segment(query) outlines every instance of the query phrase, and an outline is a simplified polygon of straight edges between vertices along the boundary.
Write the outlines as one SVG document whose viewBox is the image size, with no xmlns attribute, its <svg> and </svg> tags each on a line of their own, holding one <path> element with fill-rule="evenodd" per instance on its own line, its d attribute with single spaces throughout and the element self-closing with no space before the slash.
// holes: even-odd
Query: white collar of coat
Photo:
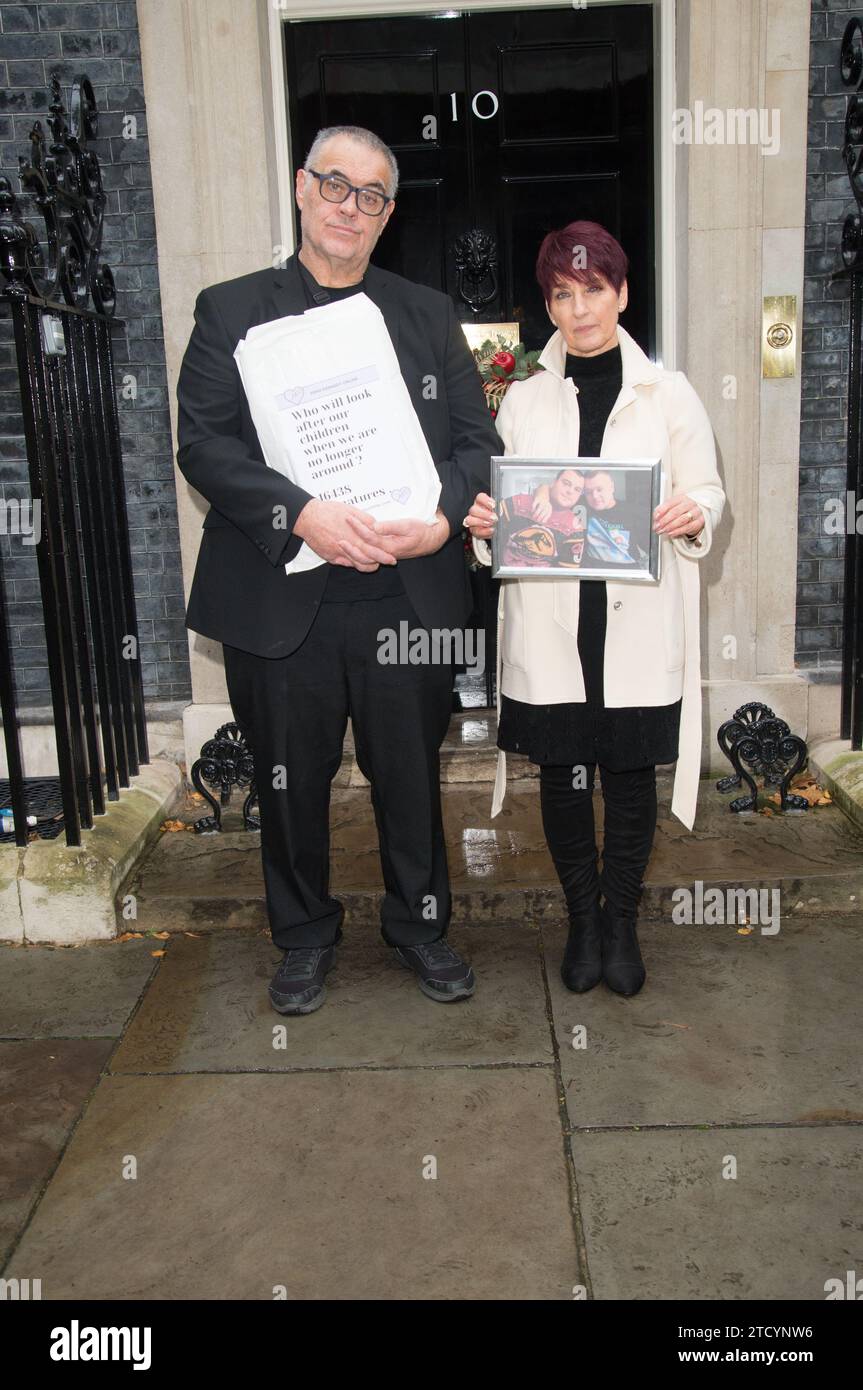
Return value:
<svg viewBox="0 0 863 1390">
<path fill-rule="evenodd" d="M 661 380 L 663 373 L 647 356 L 628 332 L 622 325 L 618 325 L 618 334 L 621 352 L 622 368 L 622 381 L 624 387 L 655 382 Z M 538 360 L 539 365 L 561 378 L 565 380 L 565 364 L 566 344 L 562 334 L 558 328 L 546 344 Z"/>
</svg>

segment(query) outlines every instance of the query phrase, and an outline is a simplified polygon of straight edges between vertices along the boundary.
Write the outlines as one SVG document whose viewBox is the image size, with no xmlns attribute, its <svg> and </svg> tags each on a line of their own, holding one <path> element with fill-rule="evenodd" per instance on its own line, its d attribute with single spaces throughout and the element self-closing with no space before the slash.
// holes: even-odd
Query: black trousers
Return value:
<svg viewBox="0 0 863 1390">
<path fill-rule="evenodd" d="M 347 719 L 351 718 L 358 764 L 371 786 L 385 890 L 381 913 L 381 933 L 389 945 L 412 945 L 445 936 L 452 910 L 440 799 L 439 753 L 452 713 L 453 665 L 381 662 L 382 632 L 423 633 L 422 625 L 406 594 L 372 600 L 322 603 L 304 643 L 287 657 L 268 659 L 225 645 L 225 672 L 233 714 L 253 753 L 259 801 L 262 860 L 269 920 L 274 943 L 281 948 L 329 945 L 338 939 L 345 909 L 329 892 L 329 816 L 331 783 L 341 763 Z"/>
<path fill-rule="evenodd" d="M 617 915 L 635 917 L 643 889 L 643 875 L 650 857 L 657 821 L 657 799 L 655 764 L 631 771 L 613 772 L 601 765 L 601 785 L 604 803 L 604 836 L 602 869 L 599 873 L 592 797 L 597 763 L 582 764 L 585 774 L 574 788 L 574 766 L 542 765 L 540 769 L 540 794 L 543 825 L 547 843 L 561 883 L 570 915 L 589 912 L 601 893 L 610 909 Z"/>
</svg>

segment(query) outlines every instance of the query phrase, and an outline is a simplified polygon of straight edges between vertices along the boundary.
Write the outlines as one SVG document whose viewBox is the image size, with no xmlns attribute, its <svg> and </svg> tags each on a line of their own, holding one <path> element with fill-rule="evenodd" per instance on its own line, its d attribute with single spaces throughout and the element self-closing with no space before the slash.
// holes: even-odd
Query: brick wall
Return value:
<svg viewBox="0 0 863 1390">
<path fill-rule="evenodd" d="M 91 79 L 99 113 L 99 136 L 92 144 L 100 160 L 107 199 L 102 248 L 118 287 L 117 316 L 127 321 L 125 331 L 114 328 L 115 368 L 145 694 L 148 701 L 189 701 L 191 689 L 183 594 L 146 121 L 140 63 L 136 7 L 132 0 L 110 0 L 106 3 L 66 3 L 11 4 L 0 2 L 0 167 L 18 194 L 18 154 L 29 154 L 28 132 L 36 118 L 44 125 L 50 99 L 50 73 L 58 71 L 67 112 L 73 77 L 83 72 Z M 9 604 L 13 662 L 20 706 L 47 704 L 50 698 L 35 555 L 16 538 L 0 535 L 0 548 Z M 21 410 L 8 311 L 0 310 L 0 488 L 4 497 L 29 496 L 23 439 L 16 433 Z M 18 199 L 24 216 L 41 232 L 43 224 L 30 197 Z M 123 399 L 119 389 L 127 372 L 137 379 L 137 400 Z M 125 116 L 136 118 L 136 139 L 123 138 Z"/>
<path fill-rule="evenodd" d="M 845 215 L 856 208 L 841 156 L 845 113 L 850 90 L 843 86 L 839 70 L 840 42 L 848 19 L 863 15 L 863 0 L 812 0 L 805 268 L 802 357 L 802 394 L 796 655 L 799 666 L 828 673 L 841 663 L 844 537 L 825 531 L 825 500 L 845 495 L 849 295 L 847 282 L 831 283 L 828 276 L 842 264 L 839 248 Z"/>
</svg>

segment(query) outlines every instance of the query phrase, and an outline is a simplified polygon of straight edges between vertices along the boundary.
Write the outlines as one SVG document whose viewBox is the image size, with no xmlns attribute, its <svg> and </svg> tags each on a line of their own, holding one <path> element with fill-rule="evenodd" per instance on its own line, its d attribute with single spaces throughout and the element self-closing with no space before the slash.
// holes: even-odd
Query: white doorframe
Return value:
<svg viewBox="0 0 863 1390">
<path fill-rule="evenodd" d="M 266 30 L 267 44 L 262 43 L 262 53 L 269 55 L 269 86 L 265 78 L 266 114 L 270 134 L 271 182 L 271 211 L 274 248 L 282 247 L 287 255 L 295 249 L 291 213 L 294 197 L 289 138 L 287 77 L 281 26 L 290 20 L 319 18 L 400 17 L 426 14 L 446 16 L 469 10 L 530 9 L 525 0 L 462 0 L 453 9 L 437 7 L 426 0 L 331 0 L 259 0 L 259 17 Z M 590 4 L 651 4 L 654 10 L 654 70 L 656 97 L 654 108 L 655 188 L 655 232 L 658 255 L 656 282 L 657 310 L 657 361 L 669 369 L 676 369 L 678 353 L 678 258 L 675 254 L 676 238 L 677 155 L 683 147 L 671 143 L 672 115 L 676 105 L 676 33 L 674 0 L 590 0 Z M 543 8 L 571 8 L 571 1 L 551 0 Z"/>
</svg>

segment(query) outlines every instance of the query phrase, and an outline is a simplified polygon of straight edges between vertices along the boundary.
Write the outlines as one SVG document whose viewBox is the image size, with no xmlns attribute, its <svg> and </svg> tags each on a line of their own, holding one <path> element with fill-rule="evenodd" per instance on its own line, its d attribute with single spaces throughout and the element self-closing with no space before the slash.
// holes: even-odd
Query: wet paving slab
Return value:
<svg viewBox="0 0 863 1390">
<path fill-rule="evenodd" d="M 682 1300 L 825 1300 L 825 1281 L 861 1268 L 863 1229 L 860 1202 L 863 1130 L 840 1126 L 827 1129 L 763 1128 L 578 1132 L 572 1142 L 593 1296 L 598 1299 Z"/>
<path fill-rule="evenodd" d="M 327 998 L 323 1008 L 305 1017 L 279 1017 L 268 1002 L 267 987 L 282 956 L 266 935 L 230 933 L 172 940 L 154 981 L 111 1063 L 114 1072 L 250 1071 L 395 1066 L 427 1067 L 490 1064 L 551 1066 L 553 1056 L 537 931 L 510 923 L 504 930 L 486 927 L 450 932 L 448 940 L 472 963 L 478 982 L 473 998 L 444 1005 L 422 996 L 413 973 L 398 963 L 390 947 L 365 932 L 346 933 L 336 952 L 336 963 L 326 979 Z"/>
<path fill-rule="evenodd" d="M 120 943 L 111 941 L 75 947 L 0 946 L 0 1038 L 119 1037 L 157 963 L 151 953 L 162 943 L 144 939 Z"/>
<path fill-rule="evenodd" d="M 79 1005 L 73 1026 L 126 1019 L 124 1036 L 4 1042 L 12 1141 L 0 1217 L 0 1238 L 11 1251 L 3 1276 L 42 1280 L 42 1298 L 269 1298 L 280 1284 L 291 1298 L 572 1298 L 579 1285 L 595 1298 L 823 1298 L 823 1280 L 859 1266 L 859 1167 L 863 1130 L 854 1039 L 861 928 L 857 917 L 833 916 L 782 924 L 777 935 L 644 923 L 641 934 L 649 975 L 643 994 L 624 1000 L 601 985 L 587 995 L 572 996 L 558 979 L 565 925 L 515 922 L 452 928 L 449 939 L 472 960 L 479 984 L 474 998 L 448 1007 L 426 1000 L 378 937 L 346 931 L 324 1008 L 302 1019 L 282 1019 L 269 1008 L 265 989 L 279 955 L 266 935 L 249 932 L 27 952 L 30 995 L 43 1001 L 26 1026 L 69 1026 L 45 1001 L 64 984 L 55 962 L 62 955 L 103 994 L 101 1011 Z M 719 1164 L 736 1160 L 738 1178 L 722 1178 Z M 584 1026 L 586 1047 L 573 1049 L 573 1029 Z M 106 969 L 107 953 L 131 963 Z"/>
<path fill-rule="evenodd" d="M 569 1299 L 581 1276 L 576 1261 L 567 1172 L 552 1075 L 545 1069 L 352 1072 L 149 1077 L 113 1076 L 103 1080 L 15 1254 L 4 1272 L 7 1278 L 41 1277 L 43 1299 L 271 1299 L 281 1286 L 290 1299 Z"/>
<path fill-rule="evenodd" d="M 548 980 L 570 1124 L 575 1128 L 630 1126 L 771 1123 L 863 1123 L 859 1031 L 851 1022 L 859 1015 L 859 982 L 863 975 L 863 923 L 857 915 L 780 923 L 776 935 L 739 935 L 736 926 L 643 924 L 639 936 L 649 977 L 643 991 L 632 999 L 616 995 L 603 984 L 583 995 L 571 994 L 561 982 L 558 969 L 567 933 L 563 925 L 541 927 L 548 959 Z"/>
<path fill-rule="evenodd" d="M 48 1180 L 86 1100 L 97 1083 L 114 1044 L 113 1039 L 52 1039 L 38 1040 L 0 1041 L 0 1151 L 4 1155 L 0 1173 L 0 1267 Z"/>
</svg>

